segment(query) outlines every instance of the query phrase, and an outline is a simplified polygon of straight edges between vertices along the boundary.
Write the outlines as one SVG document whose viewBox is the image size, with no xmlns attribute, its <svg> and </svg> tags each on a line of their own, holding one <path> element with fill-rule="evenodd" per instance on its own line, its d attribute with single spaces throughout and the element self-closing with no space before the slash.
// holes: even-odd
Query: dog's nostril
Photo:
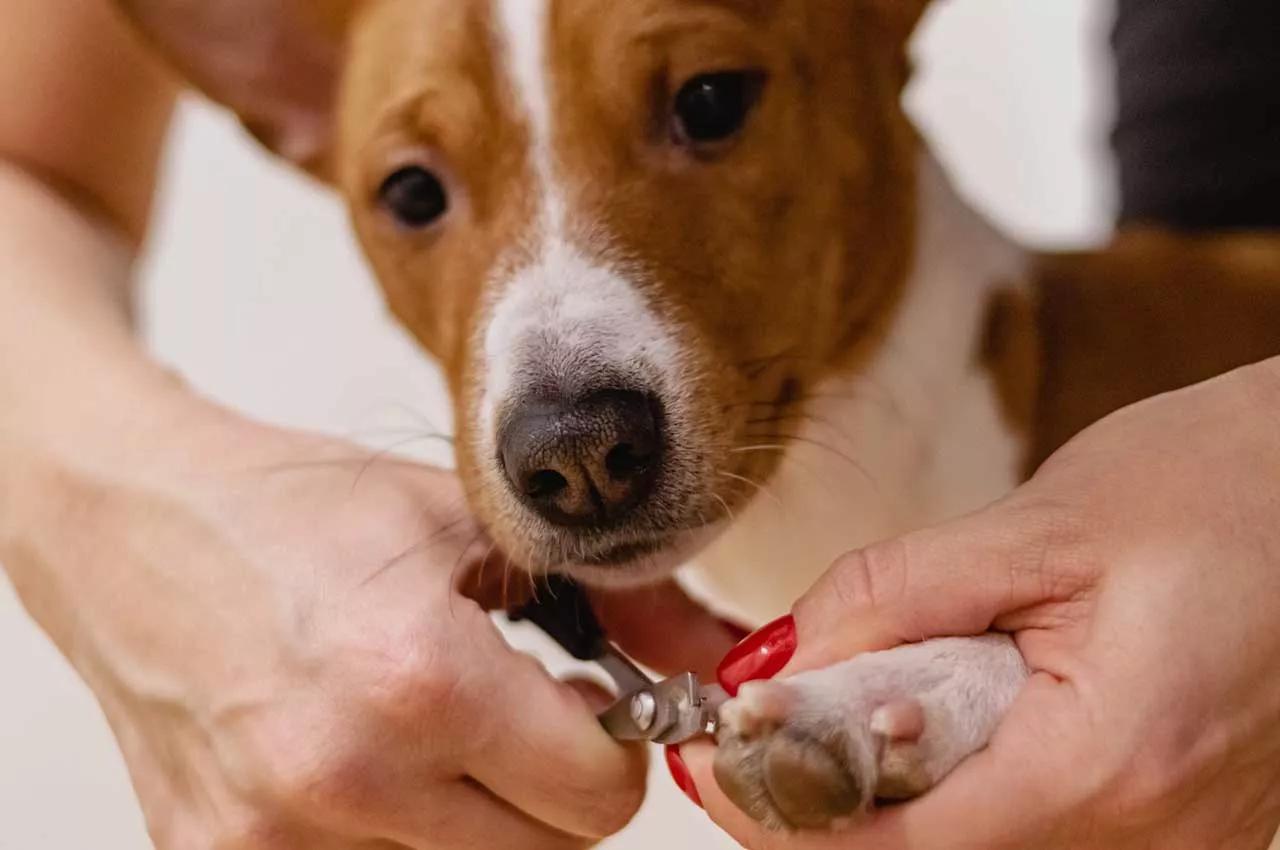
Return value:
<svg viewBox="0 0 1280 850">
<path fill-rule="evenodd" d="M 623 443 L 613 448 L 606 456 L 605 465 L 608 472 L 614 479 L 625 479 L 633 477 L 644 472 L 651 461 L 651 454 L 640 451 L 630 443 Z"/>
<path fill-rule="evenodd" d="M 499 436 L 499 459 L 513 492 L 531 509 L 549 522 L 559 526 L 601 527 L 623 521 L 650 498 L 660 478 L 664 447 L 660 411 L 650 396 L 626 390 L 604 390 L 576 399 L 532 399 L 512 411 Z"/>
<path fill-rule="evenodd" d="M 555 496 L 568 488 L 569 484 L 565 476 L 555 470 L 546 469 L 535 472 L 528 477 L 525 484 L 525 492 L 528 497 L 537 500 L 547 499 Z"/>
</svg>

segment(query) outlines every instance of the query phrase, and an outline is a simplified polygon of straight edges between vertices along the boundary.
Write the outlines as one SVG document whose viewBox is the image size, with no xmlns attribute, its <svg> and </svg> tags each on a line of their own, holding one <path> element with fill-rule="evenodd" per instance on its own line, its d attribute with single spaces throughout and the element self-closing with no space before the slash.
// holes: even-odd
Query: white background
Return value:
<svg viewBox="0 0 1280 850">
<path fill-rule="evenodd" d="M 405 421 L 405 409 L 447 425 L 437 376 L 386 316 L 333 197 L 271 164 L 248 144 L 228 118 L 200 104 L 186 107 L 176 133 L 157 231 L 145 275 L 149 337 L 154 350 L 204 391 L 253 415 L 276 422 L 340 433 L 382 448 L 394 441 L 385 430 Z M 949 0 L 936 10 L 919 41 L 922 74 L 911 96 L 914 112 L 965 192 L 1012 233 L 1040 244 L 1082 244 L 1104 237 L 1109 229 L 1111 202 L 1104 139 L 1110 76 L 1103 60 L 1109 4 L 1102 0 Z M 120 758 L 91 697 L 22 612 L 0 579 L 0 850 L 141 850 L 148 845 Z M 641 817 L 625 834 L 607 843 L 608 850 L 681 850 L 732 846 L 674 791 L 665 776 L 655 775 L 654 789 Z"/>
</svg>

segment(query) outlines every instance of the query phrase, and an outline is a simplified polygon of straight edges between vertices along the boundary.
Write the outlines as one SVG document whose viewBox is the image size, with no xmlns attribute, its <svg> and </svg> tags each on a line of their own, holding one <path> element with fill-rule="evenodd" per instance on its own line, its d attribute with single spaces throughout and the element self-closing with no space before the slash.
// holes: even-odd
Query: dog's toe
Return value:
<svg viewBox="0 0 1280 850">
<path fill-rule="evenodd" d="M 880 800 L 903 800 L 916 797 L 928 790 L 931 780 L 920 741 L 925 732 L 925 712 L 918 700 L 900 699 L 888 703 L 876 709 L 871 715 L 869 727 L 876 744 L 879 760 L 879 775 L 875 795 Z"/>
<path fill-rule="evenodd" d="M 823 719 L 803 710 L 802 694 L 793 686 L 782 682 L 760 682 L 745 686 L 737 699 L 727 704 L 722 712 L 715 769 L 716 780 L 728 798 L 751 817 L 775 829 L 826 829 L 861 812 L 867 805 L 867 789 L 874 786 L 874 777 L 864 776 L 847 760 L 848 745 L 842 730 L 830 726 Z"/>
</svg>

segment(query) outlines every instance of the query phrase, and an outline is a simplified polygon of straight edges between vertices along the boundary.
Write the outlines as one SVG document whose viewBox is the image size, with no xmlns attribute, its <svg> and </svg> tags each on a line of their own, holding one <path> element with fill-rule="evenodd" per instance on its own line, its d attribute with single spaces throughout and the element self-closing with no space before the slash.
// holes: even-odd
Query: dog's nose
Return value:
<svg viewBox="0 0 1280 850">
<path fill-rule="evenodd" d="M 608 389 L 572 402 L 537 400 L 524 403 L 510 416 L 499 438 L 501 459 L 512 488 L 526 503 L 548 521 L 561 526 L 595 526 L 616 523 L 643 502 L 653 490 L 662 451 L 662 441 L 657 412 L 650 398 L 638 392 Z"/>
</svg>

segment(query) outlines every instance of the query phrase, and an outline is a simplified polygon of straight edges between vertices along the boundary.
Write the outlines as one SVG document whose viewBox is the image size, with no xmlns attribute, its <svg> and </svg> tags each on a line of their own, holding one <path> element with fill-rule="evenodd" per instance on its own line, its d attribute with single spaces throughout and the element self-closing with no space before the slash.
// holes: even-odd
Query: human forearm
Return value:
<svg viewBox="0 0 1280 850">
<path fill-rule="evenodd" d="M 71 448 L 84 441 L 90 431 L 111 431 L 146 396 L 173 384 L 146 356 L 133 337 L 130 305 L 133 250 L 127 239 L 108 221 L 93 217 L 36 178 L 11 165 L 0 165 L 0 349 L 0 481 L 27 452 Z"/>
<path fill-rule="evenodd" d="M 128 304 L 134 254 L 144 238 L 160 158 L 176 93 L 174 84 L 106 0 L 10 0 L 0 6 L 0 85 L 8 93 L 0 109 L 0 533 L 6 524 L 5 493 L 13 490 L 16 471 L 42 450 L 90 445 L 93 430 L 110 431 L 118 411 L 128 411 L 137 391 L 162 384 L 160 371 L 148 363 L 131 338 Z"/>
<path fill-rule="evenodd" d="M 65 646 L 67 618 L 78 604 L 61 593 L 67 577 L 54 574 L 76 569 L 76 558 L 60 556 L 57 550 L 70 540 L 68 531 L 87 520 L 70 507 L 85 504 L 91 483 L 115 482 L 157 450 L 154 434 L 190 403 L 183 389 L 146 355 L 133 334 L 130 307 L 134 252 L 131 241 L 114 223 L 84 209 L 33 175 L 0 161 L 0 562 L 18 587 L 30 611 L 56 640 Z"/>
</svg>

